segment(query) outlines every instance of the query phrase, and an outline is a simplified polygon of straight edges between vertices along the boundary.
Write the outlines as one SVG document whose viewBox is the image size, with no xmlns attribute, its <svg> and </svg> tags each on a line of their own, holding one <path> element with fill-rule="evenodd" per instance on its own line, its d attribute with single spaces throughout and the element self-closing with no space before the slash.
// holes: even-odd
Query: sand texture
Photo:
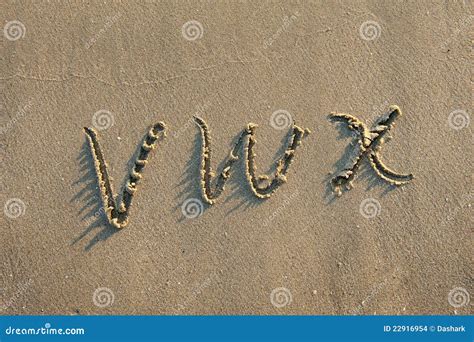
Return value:
<svg viewBox="0 0 474 342">
<path fill-rule="evenodd" d="M 1 1 L 0 14 L 4 28 L 1 38 L 0 175 L 0 314 L 473 314 L 474 280 L 472 238 L 473 167 L 472 96 L 472 1 L 365 1 L 117 1 L 65 2 Z M 102 156 L 94 155 L 90 132 L 96 132 Z M 205 137 L 210 136 L 211 155 L 207 159 Z M 396 104 L 402 115 L 389 116 Z"/>
</svg>

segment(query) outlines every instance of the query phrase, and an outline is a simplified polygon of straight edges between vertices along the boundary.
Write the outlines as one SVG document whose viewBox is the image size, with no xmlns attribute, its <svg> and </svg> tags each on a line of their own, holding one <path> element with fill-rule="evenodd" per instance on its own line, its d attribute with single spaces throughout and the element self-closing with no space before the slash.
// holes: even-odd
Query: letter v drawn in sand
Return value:
<svg viewBox="0 0 474 342">
<path fill-rule="evenodd" d="M 380 178 L 394 185 L 401 185 L 409 182 L 415 177 L 411 174 L 400 174 L 390 169 L 381 161 L 380 154 L 381 149 L 384 142 L 384 137 L 394 125 L 395 120 L 403 114 L 398 106 L 392 105 L 389 109 L 388 113 L 380 118 L 373 129 L 369 130 L 364 123 L 354 116 L 342 113 L 331 113 L 330 119 L 347 123 L 349 129 L 355 132 L 358 136 L 358 144 L 359 150 L 357 155 L 351 160 L 349 165 L 341 171 L 331 180 L 331 184 L 336 195 L 340 196 L 342 192 L 341 188 L 345 187 L 348 191 L 352 186 L 352 182 L 364 156 L 368 157 L 371 166 Z"/>
<path fill-rule="evenodd" d="M 103 152 L 99 144 L 97 132 L 92 128 L 84 128 L 94 160 L 95 169 L 101 194 L 101 197 L 108 221 L 112 225 L 116 228 L 123 228 L 128 224 L 129 218 L 129 212 L 132 202 L 133 196 L 137 189 L 137 185 L 142 178 L 142 173 L 145 166 L 147 164 L 150 151 L 156 147 L 156 143 L 160 136 L 166 136 L 166 125 L 162 122 L 158 122 L 150 128 L 142 143 L 140 150 L 123 190 L 122 198 L 120 200 L 120 204 L 116 202 L 116 195 L 114 195 L 110 177 L 107 168 L 107 164 L 104 157 Z"/>
<path fill-rule="evenodd" d="M 245 148 L 246 178 L 254 195 L 259 198 L 269 198 L 286 180 L 286 175 L 292 162 L 297 148 L 301 144 L 302 138 L 311 132 L 308 129 L 304 130 L 293 123 L 291 136 L 283 156 L 277 163 L 275 175 L 270 182 L 268 175 L 256 175 L 256 170 L 254 146 L 256 144 L 255 131 L 257 125 L 251 123 L 243 130 L 225 162 L 222 171 L 215 181 L 214 189 L 212 185 L 215 174 L 211 166 L 211 141 L 209 128 L 204 120 L 196 116 L 194 118 L 196 123 L 200 129 L 202 141 L 201 154 L 201 168 L 200 173 L 201 193 L 205 202 L 211 205 L 215 203 L 217 199 L 224 190 L 226 182 L 230 177 L 233 166 L 238 159 L 239 152 L 248 136 L 248 142 Z"/>
</svg>

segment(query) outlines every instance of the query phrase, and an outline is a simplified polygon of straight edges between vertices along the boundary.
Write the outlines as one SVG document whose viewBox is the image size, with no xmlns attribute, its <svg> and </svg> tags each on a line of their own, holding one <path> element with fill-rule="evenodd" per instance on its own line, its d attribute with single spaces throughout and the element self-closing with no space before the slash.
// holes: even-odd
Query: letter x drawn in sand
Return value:
<svg viewBox="0 0 474 342">
<path fill-rule="evenodd" d="M 336 195 L 341 196 L 343 187 L 349 191 L 352 187 L 352 183 L 356 173 L 360 166 L 363 157 L 367 156 L 373 169 L 379 177 L 388 182 L 395 185 L 401 185 L 409 182 L 415 177 L 411 174 L 400 174 L 390 169 L 381 161 L 380 154 L 382 146 L 384 142 L 384 137 L 394 125 L 395 120 L 403 114 L 398 106 L 392 105 L 389 109 L 388 113 L 380 118 L 373 129 L 369 130 L 364 123 L 354 116 L 342 113 L 331 113 L 330 118 L 334 121 L 340 121 L 346 123 L 349 129 L 358 135 L 358 154 L 351 160 L 349 165 L 337 174 L 331 181 L 332 188 Z"/>
</svg>

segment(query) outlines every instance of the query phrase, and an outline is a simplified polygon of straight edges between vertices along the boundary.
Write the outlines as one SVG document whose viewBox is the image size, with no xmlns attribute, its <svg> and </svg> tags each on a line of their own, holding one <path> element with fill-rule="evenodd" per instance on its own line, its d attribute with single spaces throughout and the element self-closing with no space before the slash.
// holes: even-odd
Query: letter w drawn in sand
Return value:
<svg viewBox="0 0 474 342">
<path fill-rule="evenodd" d="M 224 190 L 226 183 L 230 176 L 233 165 L 239 159 L 238 154 L 248 136 L 248 143 L 245 148 L 246 174 L 247 180 L 254 195 L 260 198 L 267 198 L 271 196 L 273 192 L 277 190 L 279 186 L 286 182 L 286 175 L 290 165 L 294 157 L 296 149 L 301 143 L 303 137 L 310 133 L 309 129 L 304 130 L 293 123 L 291 136 L 284 154 L 277 163 L 275 175 L 271 181 L 267 175 L 256 176 L 256 170 L 254 146 L 256 142 L 255 135 L 255 130 L 257 125 L 251 123 L 243 130 L 223 167 L 223 169 L 215 181 L 214 190 L 211 184 L 215 175 L 211 166 L 211 141 L 209 128 L 204 120 L 196 116 L 194 117 L 196 124 L 200 127 L 202 142 L 200 179 L 201 181 L 201 191 L 203 199 L 209 204 L 213 205 Z"/>
<path fill-rule="evenodd" d="M 342 194 L 341 188 L 344 187 L 348 190 L 352 187 L 352 182 L 364 156 L 368 157 L 371 166 L 380 177 L 391 184 L 397 185 L 401 185 L 410 181 L 415 177 L 411 174 L 400 174 L 388 168 L 381 160 L 379 155 L 384 141 L 384 137 L 394 125 L 395 120 L 402 115 L 400 108 L 394 105 L 389 107 L 389 112 L 379 119 L 373 130 L 369 130 L 360 120 L 350 114 L 336 113 L 331 113 L 330 118 L 336 121 L 342 121 L 348 124 L 348 128 L 356 133 L 359 137 L 358 141 L 359 151 L 357 156 L 351 160 L 350 165 L 339 173 L 331 180 L 331 184 L 337 196 Z"/>
<path fill-rule="evenodd" d="M 142 178 L 142 173 L 145 166 L 147 164 L 150 151 L 156 147 L 156 143 L 162 132 L 164 137 L 166 127 L 164 123 L 160 122 L 151 127 L 142 144 L 138 155 L 135 161 L 134 166 L 130 172 L 128 180 L 123 190 L 122 197 L 119 204 L 117 204 L 111 183 L 111 178 L 108 173 L 106 162 L 99 144 L 97 133 L 93 128 L 84 128 L 93 156 L 96 173 L 103 203 L 108 221 L 112 225 L 117 228 L 123 228 L 128 224 L 130 207 L 132 203 L 133 196 L 137 189 L 137 185 Z"/>
</svg>

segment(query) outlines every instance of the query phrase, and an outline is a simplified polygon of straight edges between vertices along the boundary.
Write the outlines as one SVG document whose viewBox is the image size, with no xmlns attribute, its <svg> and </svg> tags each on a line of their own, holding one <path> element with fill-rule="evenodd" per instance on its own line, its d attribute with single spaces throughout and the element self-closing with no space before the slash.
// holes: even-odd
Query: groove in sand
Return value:
<svg viewBox="0 0 474 342">
<path fill-rule="evenodd" d="M 371 166 L 380 178 L 394 185 L 401 185 L 409 182 L 415 177 L 411 174 L 400 174 L 390 169 L 381 161 L 380 154 L 382 146 L 384 142 L 384 137 L 394 125 L 395 120 L 403 114 L 398 106 L 392 105 L 389 109 L 388 113 L 379 119 L 374 129 L 370 130 L 357 118 L 349 114 L 339 113 L 331 113 L 330 118 L 336 121 L 341 121 L 347 123 L 349 129 L 355 132 L 359 136 L 358 141 L 359 152 L 350 162 L 349 166 L 345 168 L 334 177 L 331 181 L 332 188 L 337 196 L 340 196 L 344 187 L 349 191 L 352 187 L 352 183 L 356 172 L 359 168 L 363 157 L 367 156 Z"/>
<path fill-rule="evenodd" d="M 256 170 L 254 146 L 256 143 L 255 132 L 257 125 L 249 123 L 240 135 L 223 167 L 222 171 L 216 179 L 214 189 L 211 184 L 215 174 L 211 166 L 211 143 L 210 132 L 206 122 L 195 115 L 194 119 L 200 129 L 202 141 L 201 152 L 201 166 L 200 175 L 201 193 L 205 202 L 211 205 L 215 203 L 217 199 L 225 189 L 225 185 L 231 174 L 232 167 L 239 158 L 238 153 L 248 136 L 248 142 L 245 148 L 246 178 L 254 195 L 259 198 L 269 198 L 286 180 L 286 176 L 290 165 L 293 160 L 296 149 L 300 145 L 303 138 L 311 132 L 308 129 L 304 130 L 293 123 L 292 128 L 292 134 L 287 147 L 282 157 L 277 163 L 275 175 L 270 182 L 268 175 L 256 175 Z M 266 181 L 266 185 L 261 184 Z"/>
<path fill-rule="evenodd" d="M 108 173 L 107 166 L 102 150 L 99 144 L 97 132 L 92 128 L 84 128 L 93 156 L 96 174 L 97 176 L 102 199 L 108 222 L 116 228 L 123 228 L 128 224 L 129 218 L 129 212 L 132 202 L 133 196 L 137 189 L 137 185 L 142 178 L 142 173 L 145 166 L 147 164 L 150 151 L 156 147 L 156 143 L 161 133 L 166 137 L 166 125 L 162 122 L 158 122 L 150 128 L 141 146 L 140 151 L 135 161 L 134 166 L 130 172 L 129 177 L 123 191 L 121 202 L 117 205 L 111 182 L 111 178 Z"/>
</svg>

